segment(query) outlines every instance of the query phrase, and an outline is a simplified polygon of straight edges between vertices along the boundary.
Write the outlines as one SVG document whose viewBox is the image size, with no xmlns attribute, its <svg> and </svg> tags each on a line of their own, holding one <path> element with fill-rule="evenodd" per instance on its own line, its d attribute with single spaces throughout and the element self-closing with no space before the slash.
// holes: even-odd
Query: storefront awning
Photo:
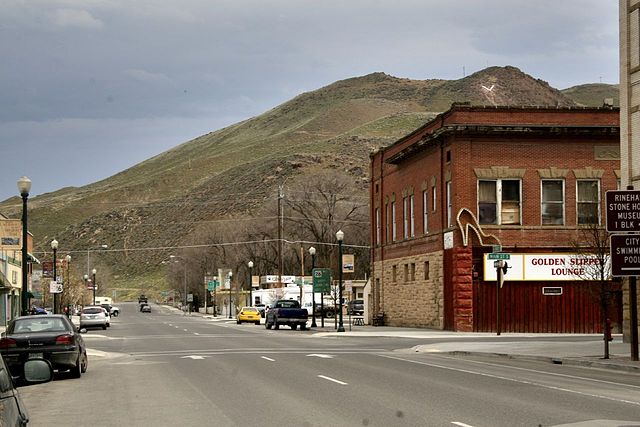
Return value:
<svg viewBox="0 0 640 427">
<path fill-rule="evenodd" d="M 33 254 L 29 253 L 28 254 L 28 261 L 32 263 L 38 264 L 42 264 L 41 263 Z"/>
</svg>

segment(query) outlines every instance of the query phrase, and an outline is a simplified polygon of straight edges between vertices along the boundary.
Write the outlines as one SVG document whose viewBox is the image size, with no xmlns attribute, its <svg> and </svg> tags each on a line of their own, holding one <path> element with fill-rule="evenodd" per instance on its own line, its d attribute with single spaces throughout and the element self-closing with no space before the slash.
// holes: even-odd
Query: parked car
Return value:
<svg viewBox="0 0 640 427">
<path fill-rule="evenodd" d="M 119 315 L 119 307 L 113 306 L 112 306 L 110 310 L 110 315 L 114 317 L 118 317 Z"/>
<path fill-rule="evenodd" d="M 259 310 L 255 307 L 244 307 L 237 313 L 237 324 L 240 324 L 244 322 L 251 322 L 259 326 L 261 317 Z"/>
<path fill-rule="evenodd" d="M 105 310 L 101 306 L 88 306 L 83 308 L 80 314 L 80 328 L 100 327 L 104 330 L 107 330 L 108 320 Z"/>
<path fill-rule="evenodd" d="M 308 317 L 308 313 L 307 310 L 301 307 L 299 302 L 295 300 L 278 300 L 268 309 L 265 320 L 265 325 L 266 329 L 279 329 L 280 325 L 286 325 L 295 330 L 299 325 L 301 330 L 306 330 L 306 325 Z"/>
<path fill-rule="evenodd" d="M 140 311 L 144 313 L 151 313 L 151 306 L 148 304 L 144 303 L 140 305 Z"/>
<path fill-rule="evenodd" d="M 356 300 L 349 301 L 347 305 L 347 314 L 356 315 L 363 315 L 364 313 L 364 300 L 360 299 L 354 299 Z"/>
<path fill-rule="evenodd" d="M 70 370 L 74 377 L 78 378 L 87 370 L 88 360 L 84 341 L 77 327 L 64 315 L 51 315 L 45 316 L 32 315 L 19 317 L 11 321 L 0 339 L 0 351 L 14 376 L 19 376 L 23 374 L 24 366 L 29 359 L 45 359 L 51 364 L 52 368 L 59 371 Z"/>
<path fill-rule="evenodd" d="M 264 318 L 265 316 L 266 309 L 266 305 L 262 303 L 258 303 L 254 305 L 256 306 L 255 307 L 259 312 L 261 317 Z"/>
<path fill-rule="evenodd" d="M 1 356 L 0 358 L 0 409 L 0 425 L 5 426 L 26 426 L 29 420 L 28 413 L 16 387 L 20 386 L 50 382 L 53 378 L 53 370 L 50 363 L 45 360 L 39 359 L 31 359 L 24 363 L 22 375 L 15 382 L 10 371 Z"/>
</svg>

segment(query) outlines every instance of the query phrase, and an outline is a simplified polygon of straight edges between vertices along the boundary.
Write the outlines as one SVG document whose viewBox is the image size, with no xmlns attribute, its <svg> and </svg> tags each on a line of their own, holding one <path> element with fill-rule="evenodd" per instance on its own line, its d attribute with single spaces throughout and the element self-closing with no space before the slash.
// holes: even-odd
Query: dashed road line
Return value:
<svg viewBox="0 0 640 427">
<path fill-rule="evenodd" d="M 275 362 L 275 359 L 270 358 L 265 356 L 261 356 L 261 358 L 268 361 Z"/>
<path fill-rule="evenodd" d="M 348 383 L 342 381 L 329 377 L 322 375 L 316 375 L 320 378 L 336 383 L 342 385 L 348 385 Z"/>
</svg>

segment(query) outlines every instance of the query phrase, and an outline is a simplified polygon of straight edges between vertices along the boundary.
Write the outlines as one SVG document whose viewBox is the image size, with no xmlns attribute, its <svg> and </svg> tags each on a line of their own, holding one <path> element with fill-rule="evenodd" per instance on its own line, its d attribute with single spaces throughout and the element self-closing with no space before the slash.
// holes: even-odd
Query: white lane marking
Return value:
<svg viewBox="0 0 640 427">
<path fill-rule="evenodd" d="M 265 356 L 261 356 L 261 358 L 268 361 L 275 362 L 275 359 L 270 358 Z"/>
<path fill-rule="evenodd" d="M 194 331 L 194 335 L 201 335 L 199 333 L 195 332 Z"/>
<path fill-rule="evenodd" d="M 183 331 L 188 332 L 188 329 L 183 329 Z"/>
<path fill-rule="evenodd" d="M 308 354 L 305 356 L 310 357 L 314 357 L 330 359 L 334 357 L 333 355 L 323 354 Z"/>
<path fill-rule="evenodd" d="M 377 356 L 417 364 L 454 371 L 492 378 L 523 384 L 535 386 L 548 389 L 570 393 L 617 402 L 640 406 L 640 401 L 631 401 L 623 399 L 619 399 L 601 395 L 573 390 L 561 387 L 553 386 L 526 380 L 522 380 L 498 375 L 457 368 L 431 363 L 410 360 L 392 356 L 382 355 Z"/>
<path fill-rule="evenodd" d="M 344 382 L 341 381 L 333 378 L 322 375 L 316 375 L 320 378 L 337 383 L 341 385 L 348 385 L 348 383 Z"/>
<path fill-rule="evenodd" d="M 177 329 L 180 327 L 176 325 L 177 326 L 173 326 Z"/>
<path fill-rule="evenodd" d="M 473 426 L 460 422 L 454 421 L 450 423 L 461 427 L 473 427 Z"/>
<path fill-rule="evenodd" d="M 194 360 L 202 360 L 209 356 L 190 355 L 188 356 L 184 356 L 180 358 L 184 359 L 188 358 Z"/>
</svg>

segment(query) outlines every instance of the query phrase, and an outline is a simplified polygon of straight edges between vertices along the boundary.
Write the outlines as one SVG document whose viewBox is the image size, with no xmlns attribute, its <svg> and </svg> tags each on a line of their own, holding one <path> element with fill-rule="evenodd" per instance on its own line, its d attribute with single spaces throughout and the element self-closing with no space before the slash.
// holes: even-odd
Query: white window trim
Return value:
<svg viewBox="0 0 640 427">
<path fill-rule="evenodd" d="M 392 227 L 392 241 L 395 242 L 397 237 L 396 215 L 396 211 L 395 202 L 391 202 L 391 207 Z"/>
<path fill-rule="evenodd" d="M 575 187 L 576 195 L 576 225 L 589 225 L 587 224 L 579 224 L 579 211 L 578 204 L 579 206 L 578 192 L 579 182 L 591 182 L 596 181 L 598 187 L 597 202 L 596 200 L 598 211 L 598 221 L 596 225 L 602 225 L 602 217 L 601 206 L 602 202 L 601 197 L 601 179 L 577 179 L 576 182 L 576 189 Z"/>
<path fill-rule="evenodd" d="M 429 194 L 428 190 L 424 190 L 423 193 L 423 234 L 428 234 L 428 229 L 429 231 L 428 224 L 428 206 Z"/>
<path fill-rule="evenodd" d="M 406 239 L 409 237 L 409 233 L 408 222 L 409 221 L 408 214 L 408 197 L 404 197 L 403 200 L 403 238 Z"/>
<path fill-rule="evenodd" d="M 502 180 L 511 181 L 519 181 L 519 213 L 518 224 L 507 224 L 510 225 L 522 225 L 522 192 L 523 190 L 522 179 L 512 178 L 506 178 L 504 179 L 478 179 L 476 183 L 477 187 L 476 191 L 477 201 L 476 209 L 478 221 L 480 221 L 480 208 L 479 206 L 480 202 L 479 198 L 480 190 L 479 185 L 481 181 L 491 181 L 496 182 L 496 224 L 480 223 L 483 225 L 502 225 Z"/>
<path fill-rule="evenodd" d="M 376 229 L 376 240 L 375 244 L 378 245 L 380 244 L 381 232 L 381 227 L 380 208 L 375 208 Z"/>
<path fill-rule="evenodd" d="M 556 178 L 552 179 L 542 179 L 540 182 L 540 224 L 544 226 L 563 225 L 567 224 L 566 223 L 566 182 L 564 178 Z M 549 181 L 561 181 L 562 185 L 562 224 L 543 224 L 542 214 L 543 196 L 543 183 Z"/>
<path fill-rule="evenodd" d="M 415 237 L 415 226 L 414 205 L 414 196 L 413 194 L 409 196 L 409 203 L 410 223 L 410 237 Z"/>
<path fill-rule="evenodd" d="M 447 214 L 447 227 L 452 227 L 453 225 L 453 221 L 452 198 L 452 182 L 447 180 L 446 185 L 446 192 Z"/>
</svg>

